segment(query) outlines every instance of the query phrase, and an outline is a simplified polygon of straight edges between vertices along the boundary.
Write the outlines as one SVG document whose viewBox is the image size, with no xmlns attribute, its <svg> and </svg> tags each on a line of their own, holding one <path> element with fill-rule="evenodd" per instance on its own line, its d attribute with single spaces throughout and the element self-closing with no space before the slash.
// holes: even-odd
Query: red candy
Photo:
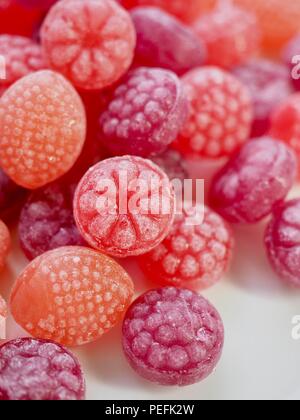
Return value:
<svg viewBox="0 0 300 420">
<path fill-rule="evenodd" d="M 15 215 L 17 209 L 18 210 L 26 194 L 26 191 L 13 182 L 3 171 L 0 167 L 0 218 L 5 220 L 10 220 Z"/>
<path fill-rule="evenodd" d="M 113 0 L 61 0 L 52 7 L 45 20 L 41 30 L 42 45 L 51 68 L 60 72 L 70 79 L 75 86 L 82 89 L 97 90 L 113 84 L 127 71 L 131 64 L 134 52 L 136 37 L 133 24 L 128 13 Z"/>
<path fill-rule="evenodd" d="M 32 193 L 22 210 L 19 223 L 19 235 L 21 246 L 26 256 L 31 260 L 47 251 L 64 246 L 75 245 L 85 245 L 85 242 L 80 235 L 76 226 L 73 215 L 73 200 L 76 184 L 70 184 L 62 182 L 57 182 Z"/>
<path fill-rule="evenodd" d="M 293 286 L 300 287 L 300 261 L 299 257 L 300 253 L 300 199 L 295 199 L 282 204 L 276 207 L 274 210 L 272 219 L 267 228 L 265 238 L 266 249 L 271 263 L 275 270 L 281 278 Z"/>
<path fill-rule="evenodd" d="M 175 139 L 186 120 L 188 105 L 180 81 L 174 73 L 163 69 L 139 68 L 131 72 L 114 91 L 110 102 L 100 119 L 102 142 L 109 151 L 115 155 L 131 154 L 146 157 L 163 152 Z"/>
<path fill-rule="evenodd" d="M 117 257 L 123 257 L 136 256 L 148 252 L 157 246 L 168 234 L 173 222 L 175 211 L 175 198 L 173 189 L 167 176 L 163 171 L 150 161 L 137 157 L 126 156 L 106 160 L 99 163 L 90 169 L 82 179 L 75 193 L 74 206 L 74 214 L 77 225 L 82 236 L 90 245 L 104 253 Z"/>
<path fill-rule="evenodd" d="M 21 338 L 3 344 L 0 348 L 0 400 L 5 401 L 38 401 L 83 400 L 85 395 L 85 383 L 82 370 L 78 361 L 70 352 L 63 347 L 53 342 L 44 340 L 38 340 L 30 338 Z"/>
<path fill-rule="evenodd" d="M 0 220 L 0 270 L 3 269 L 4 265 L 5 265 L 8 254 L 10 250 L 11 244 L 11 240 L 10 233 L 6 225 Z"/>
<path fill-rule="evenodd" d="M 140 264 L 144 272 L 148 278 L 161 284 L 169 284 L 180 287 L 196 288 L 203 289 L 211 286 L 221 279 L 222 276 L 227 270 L 231 261 L 233 246 L 233 240 L 231 232 L 221 217 L 206 207 L 203 223 L 201 219 L 202 213 L 199 208 L 199 218 L 192 224 L 187 223 L 191 215 L 187 212 L 177 216 L 171 231 L 165 240 L 155 249 L 150 253 L 145 255 L 140 258 Z"/>
<path fill-rule="evenodd" d="M 189 290 L 170 287 L 148 291 L 134 302 L 127 312 L 123 325 L 123 348 L 126 356 L 133 369 L 145 379 L 163 385 L 176 385 L 183 386 L 193 384 L 204 379 L 212 373 L 220 358 L 222 351 L 224 339 L 224 331 L 222 321 L 219 314 L 209 302 L 197 294 Z"/>
<path fill-rule="evenodd" d="M 185 156 L 217 158 L 231 155 L 235 151 L 249 138 L 252 120 L 252 107 L 250 95 L 247 89 L 240 81 L 230 74 L 216 67 L 203 67 L 205 68 L 193 70 L 185 75 L 182 80 L 185 88 L 185 91 L 191 103 L 188 121 L 173 146 Z"/>
<path fill-rule="evenodd" d="M 0 55 L 5 59 L 5 64 L 6 76 L 4 80 L 0 80 L 0 93 L 3 93 L 9 86 L 22 77 L 35 71 L 46 68 L 46 64 L 43 57 L 41 48 L 38 44 L 27 38 L 13 35 L 0 35 Z"/>
<path fill-rule="evenodd" d="M 195 34 L 191 29 L 183 24 L 175 18 L 161 10 L 153 7 L 140 7 L 132 10 L 131 14 L 137 34 L 137 43 L 135 55 L 135 64 L 138 66 L 144 66 L 165 68 L 173 71 L 178 74 L 182 74 L 193 68 L 203 65 L 206 56 L 206 52 L 204 44 Z"/>
<path fill-rule="evenodd" d="M 296 178 L 297 166 L 296 159 L 293 151 L 280 141 L 274 140 L 268 137 L 263 137 L 249 142 L 245 144 L 239 153 L 235 155 L 221 171 L 215 177 L 210 194 L 212 207 L 220 213 L 224 218 L 233 223 L 255 223 L 261 220 L 272 212 L 274 206 L 285 198 L 292 186 Z"/>
<path fill-rule="evenodd" d="M 151 160 L 163 170 L 168 176 L 171 181 L 175 180 L 179 180 L 182 182 L 190 177 L 189 176 L 185 163 L 183 161 L 182 156 L 174 150 L 168 150 L 162 154 L 152 158 Z"/>
<path fill-rule="evenodd" d="M 31 9 L 26 7 L 22 4 L 20 0 L 0 0 L 0 29 L 1 33 L 6 34 L 14 34 L 26 36 L 31 36 L 37 23 L 41 20 L 42 14 L 40 9 Z"/>
<path fill-rule="evenodd" d="M 234 69 L 233 74 L 243 83 L 249 88 L 254 104 L 254 118 L 251 136 L 254 137 L 259 137 L 267 133 L 270 128 L 270 121 L 272 113 L 277 106 L 286 99 L 292 92 L 290 80 L 290 75 L 288 70 L 284 65 L 265 59 L 253 59 L 245 64 Z"/>
<path fill-rule="evenodd" d="M 0 163 L 2 168 L 17 184 L 29 189 L 33 189 L 43 186 L 65 174 L 74 164 L 81 152 L 86 137 L 86 121 L 84 109 L 81 99 L 71 84 L 60 74 L 47 70 L 43 70 L 24 77 L 11 86 L 3 95 L 0 100 Z"/>
<path fill-rule="evenodd" d="M 49 339 L 68 346 L 76 346 L 89 343 L 97 340 L 119 322 L 132 299 L 133 293 L 133 285 L 131 279 L 122 267 L 108 257 L 89 249 L 81 247 L 64 247 L 43 254 L 31 262 L 19 276 L 13 288 L 10 301 L 11 312 L 18 324 L 30 334 L 38 338 Z"/>
<path fill-rule="evenodd" d="M 256 53 L 259 49 L 260 33 L 257 21 L 254 15 L 245 10 L 227 3 L 223 6 L 222 2 L 216 9 L 201 17 L 193 26 L 194 30 L 202 41 L 206 44 L 208 56 L 207 61 L 208 64 L 228 68 L 243 63 Z"/>
</svg>

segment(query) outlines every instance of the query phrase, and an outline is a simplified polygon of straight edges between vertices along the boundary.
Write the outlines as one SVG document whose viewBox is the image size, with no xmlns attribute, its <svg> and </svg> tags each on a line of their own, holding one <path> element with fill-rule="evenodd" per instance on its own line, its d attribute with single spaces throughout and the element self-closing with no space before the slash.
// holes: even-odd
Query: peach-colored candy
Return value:
<svg viewBox="0 0 300 420">
<path fill-rule="evenodd" d="M 7 311 L 7 307 L 6 303 L 0 294 L 0 340 L 5 339 L 6 337 L 6 325 Z"/>
<path fill-rule="evenodd" d="M 31 74 L 19 80 L 10 87 L 0 99 L 0 164 L 3 170 L 18 184 L 26 188 L 33 189 L 43 186 L 65 174 L 73 165 L 80 154 L 86 137 L 86 118 L 83 104 L 78 94 L 70 83 L 60 74 L 47 70 L 43 70 Z"/>
<path fill-rule="evenodd" d="M 10 233 L 6 225 L 0 219 L 0 271 L 4 267 L 6 260 L 8 254 L 10 249 L 11 244 L 11 240 Z M 0 309 L 1 311 L 1 306 Z"/>
<path fill-rule="evenodd" d="M 10 301 L 11 311 L 17 323 L 36 338 L 49 339 L 64 345 L 75 346 L 95 341 L 112 328 L 123 316 L 132 299 L 134 288 L 131 279 L 122 267 L 113 260 L 93 250 L 82 247 L 63 247 L 43 254 L 30 263 L 17 280 L 13 288 Z"/>
</svg>

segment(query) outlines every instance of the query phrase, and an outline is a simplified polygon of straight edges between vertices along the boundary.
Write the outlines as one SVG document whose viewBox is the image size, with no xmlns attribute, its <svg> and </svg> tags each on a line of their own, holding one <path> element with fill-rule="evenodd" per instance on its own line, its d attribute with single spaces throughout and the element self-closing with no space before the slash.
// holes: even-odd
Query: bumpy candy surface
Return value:
<svg viewBox="0 0 300 420">
<path fill-rule="evenodd" d="M 36 43 L 28 38 L 14 35 L 0 35 L 0 56 L 4 58 L 5 62 L 5 79 L 0 79 L 0 94 L 2 94 L 9 86 L 22 77 L 33 72 L 46 68 L 46 64 L 42 52 L 41 47 Z"/>
<path fill-rule="evenodd" d="M 242 148 L 215 177 L 211 190 L 210 195 L 212 207 L 225 217 L 224 218 L 233 223 L 256 223 L 272 212 L 274 206 L 284 199 L 293 185 L 296 177 L 297 169 L 297 164 L 295 155 L 292 150 L 283 143 L 268 137 L 263 137 L 251 141 L 246 144 Z"/>
<path fill-rule="evenodd" d="M 270 60 L 260 58 L 251 60 L 243 65 L 234 68 L 233 73 L 250 91 L 254 105 L 254 117 L 251 135 L 253 137 L 258 137 L 266 134 L 270 128 L 271 115 L 278 105 L 287 99 L 292 92 L 292 88 L 290 80 L 291 78 L 290 74 L 287 68 L 283 65 Z"/>
<path fill-rule="evenodd" d="M 191 1 L 181 0 L 175 0 L 177 1 L 169 0 L 117 0 L 127 8 L 132 8 L 138 6 L 151 6 L 158 7 L 172 14 L 181 20 L 185 22 L 190 22 L 196 19 L 198 15 L 203 9 L 203 0 L 195 0 Z"/>
<path fill-rule="evenodd" d="M 292 38 L 284 48 L 282 52 L 282 58 L 284 62 L 291 72 L 292 81 L 294 88 L 298 91 L 300 91 L 300 64 L 299 66 L 300 60 L 300 35 L 298 34 L 293 38 Z"/>
<path fill-rule="evenodd" d="M 193 27 L 200 40 L 205 43 L 207 50 L 207 63 L 225 68 L 230 68 L 235 65 L 241 64 L 247 60 L 259 50 L 260 38 L 259 27 L 255 15 L 245 10 L 227 3 L 223 6 L 222 2 L 216 9 L 200 17 Z"/>
<path fill-rule="evenodd" d="M 101 141 L 109 151 L 115 155 L 131 154 L 146 157 L 163 152 L 175 139 L 186 120 L 188 109 L 188 104 L 180 81 L 174 73 L 167 70 L 142 67 L 132 71 L 128 75 L 115 90 L 109 103 L 100 118 L 101 134 Z"/>
<path fill-rule="evenodd" d="M 86 134 L 86 120 L 84 108 L 81 99 L 70 83 L 61 75 L 52 71 L 43 70 L 24 77 L 11 86 L 3 95 L 0 100 L 0 163 L 3 170 L 18 184 L 29 189 L 33 189 L 43 186 L 65 174 L 74 164 L 82 149 Z"/>
<path fill-rule="evenodd" d="M 41 32 L 42 45 L 51 68 L 60 72 L 70 79 L 74 85 L 82 89 L 93 90 L 101 89 L 114 83 L 127 71 L 131 64 L 134 52 L 136 37 L 133 24 L 128 13 L 113 0 L 61 0 L 52 7 L 43 24 Z"/>
<path fill-rule="evenodd" d="M 167 238 L 156 248 L 150 253 L 145 255 L 140 258 L 140 266 L 148 278 L 161 284 L 170 284 L 174 286 L 203 289 L 211 286 L 218 281 L 227 270 L 231 261 L 233 246 L 233 239 L 232 234 L 227 225 L 221 217 L 206 207 L 204 211 L 204 220 L 202 220 L 202 210 L 199 206 L 196 215 L 191 221 L 191 215 L 186 211 L 176 217 L 174 224 Z"/>
<path fill-rule="evenodd" d="M 0 218 L 5 220 L 10 220 L 11 217 L 15 215 L 15 211 L 20 207 L 26 194 L 26 190 L 16 184 L 6 175 L 4 171 L 0 167 Z"/>
<path fill-rule="evenodd" d="M 175 211 L 175 195 L 169 179 L 165 173 L 156 165 L 148 160 L 132 156 L 126 156 L 105 160 L 92 167 L 81 180 L 75 194 L 74 205 L 74 214 L 77 225 L 82 236 L 90 245 L 104 253 L 117 257 L 126 257 L 140 255 L 153 249 L 167 236 L 173 222 Z"/>
<path fill-rule="evenodd" d="M 3 344 L 0 348 L 0 400 L 5 401 L 36 401 L 83 400 L 85 396 L 85 383 L 82 370 L 78 361 L 68 350 L 54 342 L 29 338 L 21 338 Z"/>
<path fill-rule="evenodd" d="M 231 155 L 235 151 L 249 138 L 251 127 L 253 114 L 250 94 L 247 88 L 236 78 L 230 74 L 216 67 L 209 66 L 193 70 L 185 75 L 182 79 L 186 94 L 190 101 L 190 108 L 188 120 L 174 144 L 174 147 L 181 152 L 184 156 L 217 158 Z"/>
<path fill-rule="evenodd" d="M 144 66 L 165 68 L 173 71 L 178 74 L 182 74 L 193 68 L 200 66 L 204 63 L 206 56 L 206 49 L 203 43 L 190 28 L 186 26 L 175 18 L 158 8 L 152 7 L 139 7 L 131 10 L 131 16 L 133 20 L 137 34 L 137 43 L 135 55 L 135 65 Z"/>
<path fill-rule="evenodd" d="M 265 238 L 266 249 L 271 263 L 275 270 L 281 278 L 293 286 L 300 287 L 300 262 L 299 258 L 300 252 L 300 199 L 296 199 L 281 204 L 274 209 L 273 215 L 272 219 L 267 228 Z"/>
<path fill-rule="evenodd" d="M 75 245 L 85 245 L 85 242 L 79 233 L 74 220 L 73 213 L 73 200 L 76 184 L 71 184 L 59 181 L 36 191 L 31 194 L 23 208 L 20 216 L 19 227 L 19 235 L 21 246 L 26 256 L 30 259 L 32 259 L 47 251 L 64 246 Z"/>
<path fill-rule="evenodd" d="M 216 366 L 221 356 L 224 338 L 224 330 L 220 316 L 211 304 L 201 296 L 189 290 L 171 287 L 148 291 L 134 302 L 127 312 L 123 325 L 123 346 L 126 357 L 135 371 L 144 378 L 162 385 L 177 385 L 181 386 L 193 384 L 206 378 Z"/>
<path fill-rule="evenodd" d="M 70 346 L 75 346 L 89 343 L 98 339 L 121 319 L 133 296 L 133 285 L 131 279 L 121 266 L 109 258 L 89 249 L 81 247 L 64 247 L 44 254 L 38 257 L 29 264 L 18 278 L 13 288 L 10 301 L 11 311 L 17 323 L 35 337 L 52 340 Z"/>
<path fill-rule="evenodd" d="M 10 233 L 6 225 L 0 220 L 0 269 L 3 269 L 4 266 L 10 249 L 11 244 L 11 240 Z"/>
</svg>

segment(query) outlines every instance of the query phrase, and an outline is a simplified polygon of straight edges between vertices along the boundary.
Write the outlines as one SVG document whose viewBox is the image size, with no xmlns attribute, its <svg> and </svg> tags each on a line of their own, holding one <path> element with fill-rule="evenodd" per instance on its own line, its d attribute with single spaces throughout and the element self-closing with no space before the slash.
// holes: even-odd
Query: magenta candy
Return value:
<svg viewBox="0 0 300 420">
<path fill-rule="evenodd" d="M 290 74 L 288 70 L 285 66 L 270 60 L 259 58 L 261 59 L 254 59 L 241 66 L 237 67 L 233 70 L 234 75 L 249 88 L 254 104 L 254 119 L 251 133 L 252 137 L 258 137 L 266 134 L 270 128 L 270 121 L 272 113 L 278 104 L 286 100 L 286 99 L 292 92 L 292 87 L 290 81 Z"/>
<path fill-rule="evenodd" d="M 85 242 L 79 233 L 74 220 L 72 203 L 75 190 L 76 184 L 71 185 L 66 183 L 56 182 L 32 193 L 22 210 L 20 217 L 19 228 L 19 234 L 21 246 L 25 254 L 30 260 L 50 250 L 60 247 L 72 245 L 85 245 Z"/>
<path fill-rule="evenodd" d="M 274 209 L 273 216 L 267 228 L 265 238 L 265 243 L 268 255 L 272 266 L 281 279 L 296 287 L 300 287 L 300 199 L 296 199 L 281 204 Z"/>
<path fill-rule="evenodd" d="M 82 371 L 78 361 L 70 352 L 60 345 L 50 341 L 28 338 L 21 338 L 3 344 L 0 348 L 0 400 L 30 400 L 83 400 L 85 395 L 85 383 Z"/>
<path fill-rule="evenodd" d="M 286 65 L 291 72 L 291 76 L 290 76 L 295 89 L 300 92 L 300 70 L 299 65 L 300 61 L 298 57 L 300 56 L 300 35 L 297 35 L 297 36 L 291 39 L 290 41 L 283 50 L 282 55 L 283 60 Z"/>
<path fill-rule="evenodd" d="M 131 16 L 134 23 L 137 34 L 137 43 L 135 57 L 135 64 L 142 66 L 157 67 L 169 69 L 180 75 L 196 67 L 203 65 L 205 60 L 206 52 L 205 46 L 191 29 L 174 17 L 160 9 L 155 7 L 138 7 L 131 10 Z"/>
<path fill-rule="evenodd" d="M 123 349 L 128 360 L 133 369 L 145 379 L 163 385 L 176 385 L 183 386 L 193 384 L 204 379 L 212 373 L 220 358 L 222 351 L 224 339 L 224 328 L 219 314 L 209 302 L 196 293 L 186 289 L 167 287 L 147 292 L 135 301 L 127 312 L 123 325 Z"/>
<path fill-rule="evenodd" d="M 114 155 L 134 155 L 147 157 L 161 153 L 174 141 L 186 120 L 188 112 L 188 104 L 180 81 L 175 73 L 162 69 L 142 68 L 131 71 L 128 75 L 114 91 L 110 102 L 100 118 L 102 144 Z"/>
<path fill-rule="evenodd" d="M 11 218 L 20 207 L 26 194 L 26 190 L 21 187 L 17 185 L 5 174 L 0 167 L 0 219 L 10 220 Z"/>
<path fill-rule="evenodd" d="M 151 160 L 163 170 L 168 176 L 171 181 L 175 180 L 179 180 L 184 183 L 184 180 L 190 178 L 184 161 L 182 156 L 176 151 L 171 149 L 166 151 L 162 154 L 152 158 Z"/>
<path fill-rule="evenodd" d="M 240 151 L 227 164 L 216 176 L 213 182 L 210 194 L 211 205 L 217 211 L 228 221 L 234 223 L 256 223 L 272 212 L 273 207 L 279 202 L 284 199 L 293 185 L 296 178 L 297 170 L 297 164 L 295 155 L 293 151 L 283 143 L 268 137 L 263 137 L 246 143 Z"/>
</svg>

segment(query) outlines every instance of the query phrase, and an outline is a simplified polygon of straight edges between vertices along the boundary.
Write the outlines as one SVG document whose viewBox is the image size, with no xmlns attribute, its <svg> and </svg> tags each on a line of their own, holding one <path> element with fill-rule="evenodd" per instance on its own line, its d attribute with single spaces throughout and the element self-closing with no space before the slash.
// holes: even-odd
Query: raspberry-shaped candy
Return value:
<svg viewBox="0 0 300 420">
<path fill-rule="evenodd" d="M 296 153 L 299 163 L 300 161 L 300 93 L 295 93 L 297 94 L 292 95 L 285 101 L 278 106 L 275 110 L 272 117 L 271 124 L 271 129 L 270 133 L 273 137 L 278 138 L 285 141 Z"/>
<path fill-rule="evenodd" d="M 193 27 L 200 40 L 205 43 L 207 50 L 207 64 L 214 65 L 225 68 L 230 68 L 235 65 L 239 65 L 247 60 L 259 50 L 260 34 L 259 29 L 255 15 L 238 7 L 226 3 L 225 5 L 222 4 L 214 10 L 205 15 L 201 16 L 199 20 L 195 23 Z"/>
<path fill-rule="evenodd" d="M 9 86 L 22 77 L 33 72 L 46 68 L 46 64 L 44 60 L 41 48 L 37 43 L 27 38 L 14 35 L 0 35 L 0 55 L 5 61 L 5 73 L 6 71 L 5 79 L 0 79 L 0 93 L 3 93 Z"/>
<path fill-rule="evenodd" d="M 70 79 L 74 85 L 82 89 L 97 90 L 113 84 L 127 71 L 132 62 L 136 40 L 136 36 L 133 24 L 128 13 L 113 0 L 61 0 L 52 7 L 45 20 L 41 30 L 42 45 L 51 68 L 60 72 Z"/>
<path fill-rule="evenodd" d="M 179 180 L 183 183 L 189 176 L 186 166 L 181 155 L 177 151 L 169 149 L 162 154 L 152 158 L 152 161 L 161 168 L 168 176 L 171 181 L 175 180 Z"/>
<path fill-rule="evenodd" d="M 7 305 L 5 301 L 0 294 L 0 340 L 4 340 L 6 337 L 6 320 L 8 313 L 7 309 Z"/>
<path fill-rule="evenodd" d="M 287 67 L 290 69 L 291 73 L 290 77 L 292 77 L 292 81 L 294 88 L 298 91 L 300 91 L 300 36 L 299 34 L 292 38 L 289 42 L 284 48 L 282 52 L 282 58 Z"/>
<path fill-rule="evenodd" d="M 129 9 L 137 6 L 151 6 L 160 8 L 175 16 L 181 20 L 185 22 L 191 22 L 196 19 L 199 14 L 203 9 L 203 0 L 194 0 L 190 1 L 182 0 L 145 0 L 117 0 L 125 7 Z"/>
<path fill-rule="evenodd" d="M 13 288 L 10 301 L 11 312 L 17 323 L 32 335 L 39 338 L 48 339 L 70 346 L 82 345 L 97 340 L 106 332 L 116 325 L 131 302 L 133 294 L 133 284 L 129 276 L 121 266 L 111 259 L 95 251 L 81 247 L 64 247 L 46 253 L 38 257 L 29 264 L 18 278 Z"/>
<path fill-rule="evenodd" d="M 4 171 L 0 167 L 0 218 L 6 221 L 11 219 L 13 215 L 14 217 L 16 212 L 20 207 L 26 194 L 26 190 L 16 184 L 6 175 Z"/>
<path fill-rule="evenodd" d="M 18 401 L 48 401 L 83 400 L 85 396 L 85 382 L 80 364 L 73 354 L 63 347 L 53 342 L 44 340 L 39 340 L 31 338 L 21 338 L 3 344 L 0 348 L 0 400 L 9 401 L 13 400 Z"/>
<path fill-rule="evenodd" d="M 11 238 L 10 233 L 6 225 L 0 220 L 0 270 L 3 269 L 4 265 L 5 265 L 8 254 L 10 250 L 11 244 Z"/>
<path fill-rule="evenodd" d="M 188 109 L 188 104 L 180 81 L 174 73 L 163 69 L 139 68 L 131 72 L 114 91 L 110 102 L 100 119 L 102 142 L 109 151 L 115 155 L 131 154 L 146 157 L 163 152 L 175 139 L 186 120 Z"/>
<path fill-rule="evenodd" d="M 196 210 L 196 215 L 191 223 L 191 213 L 184 210 L 182 214 L 177 216 L 171 231 L 165 240 L 155 249 L 150 253 L 145 255 L 140 258 L 140 264 L 147 278 L 162 284 L 169 284 L 180 287 L 196 288 L 203 289 L 211 286 L 221 279 L 222 275 L 227 271 L 231 260 L 233 245 L 233 240 L 231 232 L 226 224 L 221 217 L 206 207 L 204 211 L 204 220 L 202 220 L 203 211 L 199 206 Z"/>
<path fill-rule="evenodd" d="M 265 238 L 266 249 L 271 263 L 275 270 L 281 278 L 293 286 L 300 287 L 300 200 L 298 199 L 279 204 L 274 210 L 272 219 L 267 228 Z"/>
<path fill-rule="evenodd" d="M 123 325 L 123 348 L 128 361 L 137 373 L 148 380 L 163 385 L 176 385 L 183 386 L 193 384 L 202 380 L 209 376 L 215 368 L 221 356 L 224 339 L 224 329 L 220 316 L 214 307 L 206 300 L 194 292 L 184 289 L 172 287 L 167 287 L 147 292 L 135 301 L 127 312 Z"/>
<path fill-rule="evenodd" d="M 157 8 L 151 7 L 139 7 L 131 10 L 131 16 L 133 20 L 137 34 L 137 43 L 135 55 L 135 64 L 138 66 L 144 66 L 165 68 L 173 71 L 178 74 L 182 74 L 193 68 L 203 65 L 206 55 L 206 50 L 204 44 L 191 29 L 167 13 Z"/>
<path fill-rule="evenodd" d="M 82 149 L 86 134 L 86 120 L 84 108 L 81 99 L 70 83 L 63 76 L 51 71 L 43 70 L 24 77 L 11 86 L 3 95 L 0 100 L 0 163 L 3 170 L 18 184 L 26 188 L 33 189 L 43 186 L 65 174 L 74 164 Z"/>
<path fill-rule="evenodd" d="M 132 156 L 124 156 L 105 160 L 99 163 L 89 170 L 80 182 L 75 194 L 74 205 L 74 217 L 80 232 L 85 240 L 93 247 L 107 254 L 117 257 L 123 257 L 136 256 L 148 252 L 154 248 L 166 237 L 170 230 L 173 222 L 175 211 L 175 197 L 173 188 L 166 174 L 156 165 L 148 160 Z"/>
<path fill-rule="evenodd" d="M 254 108 L 254 118 L 251 136 L 254 137 L 259 137 L 269 132 L 271 115 L 275 108 L 282 102 L 292 93 L 292 89 L 290 81 L 290 75 L 288 69 L 283 65 L 267 59 L 253 59 L 243 65 L 237 67 L 233 70 L 233 74 L 245 85 L 249 88 L 253 100 Z"/>
<path fill-rule="evenodd" d="M 230 74 L 222 70 L 215 67 L 205 67 L 201 69 L 192 70 L 183 77 L 183 84 L 191 105 L 188 120 L 173 146 L 185 156 L 192 157 L 202 157 L 217 158 L 231 155 L 237 149 L 249 138 L 253 116 L 251 98 L 247 88 L 236 78 Z"/>
<path fill-rule="evenodd" d="M 74 220 L 73 213 L 73 200 L 76 184 L 70 184 L 58 181 L 32 193 L 22 210 L 19 223 L 19 234 L 21 246 L 26 256 L 30 259 L 32 259 L 47 251 L 64 246 L 75 245 L 85 245 L 85 242 L 79 233 Z"/>
<path fill-rule="evenodd" d="M 249 142 L 241 149 L 215 177 L 211 190 L 211 201 L 212 207 L 218 211 L 224 218 L 233 223 L 255 223 L 261 220 L 272 212 L 274 206 L 285 198 L 292 186 L 296 178 L 297 168 L 296 158 L 292 150 L 283 143 L 268 137 L 262 137 Z"/>
</svg>

